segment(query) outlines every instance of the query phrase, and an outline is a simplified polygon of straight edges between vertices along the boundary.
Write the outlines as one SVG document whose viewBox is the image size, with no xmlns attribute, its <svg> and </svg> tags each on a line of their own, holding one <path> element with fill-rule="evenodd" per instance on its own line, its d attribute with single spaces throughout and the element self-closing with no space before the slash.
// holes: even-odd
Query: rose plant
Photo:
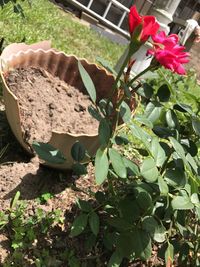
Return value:
<svg viewBox="0 0 200 267">
<path fill-rule="evenodd" d="M 148 261 L 152 254 L 152 247 L 158 256 L 165 261 L 166 266 L 171 267 L 174 263 L 178 266 L 199 266 L 199 228 L 198 223 L 200 216 L 199 192 L 200 178 L 199 140 L 200 134 L 200 98 L 191 94 L 185 90 L 180 90 L 163 75 L 162 83 L 157 87 L 155 80 L 145 81 L 142 75 L 150 70 L 163 72 L 162 67 L 180 75 L 186 74 L 183 64 L 188 62 L 189 55 L 178 42 L 178 36 L 174 34 L 167 36 L 163 31 L 159 32 L 159 26 L 155 18 L 151 16 L 140 16 L 134 6 L 130 9 L 129 18 L 130 40 L 127 56 L 118 74 L 113 71 L 116 77 L 110 98 L 97 102 L 95 89 L 92 80 L 79 62 L 79 70 L 84 84 L 96 107 L 90 109 L 90 114 L 99 121 L 99 140 L 100 146 L 95 155 L 91 157 L 95 172 L 95 180 L 100 189 L 96 192 L 90 192 L 93 202 L 79 199 L 78 204 L 80 212 L 73 222 L 70 235 L 75 238 L 80 235 L 85 238 L 85 249 L 94 261 L 92 266 L 97 266 L 99 261 L 107 262 L 107 266 L 126 266 L 135 260 Z M 131 68 L 135 61 L 134 54 L 151 36 L 152 48 L 146 53 L 153 57 L 150 66 L 135 77 L 131 77 Z M 80 174 L 86 174 L 86 164 L 80 164 L 87 152 L 81 143 L 76 142 L 72 148 L 71 153 L 74 159 L 74 169 Z M 143 105 L 142 114 L 136 112 L 133 119 L 130 104 L 132 100 Z M 45 159 L 47 152 L 45 144 L 41 144 L 40 157 Z M 192 106 L 182 103 L 182 95 L 187 99 L 192 99 Z M 57 155 L 52 147 L 48 152 L 52 159 Z M 102 65 L 110 71 L 113 69 L 101 60 Z M 112 102 L 113 96 L 118 98 L 115 106 Z M 122 131 L 120 126 L 123 121 L 126 134 Z M 131 148 L 132 154 L 125 152 L 127 148 Z M 139 140 L 133 145 L 132 140 Z"/>
</svg>

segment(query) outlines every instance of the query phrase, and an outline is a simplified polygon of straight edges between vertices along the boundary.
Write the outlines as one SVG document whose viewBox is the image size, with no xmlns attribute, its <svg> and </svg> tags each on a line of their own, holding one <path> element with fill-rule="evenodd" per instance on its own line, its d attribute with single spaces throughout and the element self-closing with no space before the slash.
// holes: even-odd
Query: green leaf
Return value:
<svg viewBox="0 0 200 267">
<path fill-rule="evenodd" d="M 75 219 L 72 225 L 70 235 L 72 237 L 78 236 L 79 235 L 83 232 L 87 225 L 88 218 L 87 214 L 82 214 L 75 218 Z"/>
<path fill-rule="evenodd" d="M 123 257 L 121 257 L 121 256 L 116 250 L 112 255 L 108 263 L 108 267 L 120 267 L 120 265 L 123 259 Z"/>
<path fill-rule="evenodd" d="M 122 233 L 118 236 L 117 241 L 116 248 L 118 253 L 123 257 L 128 257 L 132 254 L 135 253 L 135 248 L 134 244 L 135 240 L 134 240 L 132 232 L 127 233 L 127 232 Z"/>
<path fill-rule="evenodd" d="M 170 129 L 165 127 L 159 126 L 157 126 L 157 125 L 153 127 L 153 131 L 158 137 L 163 138 L 168 138 L 169 136 L 173 136 L 175 131 L 174 130 L 170 130 Z"/>
<path fill-rule="evenodd" d="M 184 210 L 193 209 L 194 207 L 194 206 L 189 197 L 185 196 L 177 196 L 172 200 L 171 204 L 173 209 L 178 210 Z"/>
<path fill-rule="evenodd" d="M 168 102 L 170 98 L 171 93 L 170 92 L 169 88 L 167 84 L 163 84 L 158 90 L 157 93 L 158 99 L 159 97 L 160 102 Z"/>
<path fill-rule="evenodd" d="M 92 106 L 89 106 L 88 109 L 89 114 L 98 121 L 101 121 L 102 117 L 96 108 Z"/>
<path fill-rule="evenodd" d="M 161 146 L 159 142 L 158 138 L 154 137 L 152 140 L 151 145 L 151 153 L 156 163 L 156 166 L 161 167 L 165 161 L 166 157 L 165 151 L 164 150 Z"/>
<path fill-rule="evenodd" d="M 179 127 L 179 122 L 175 112 L 172 110 L 168 110 L 166 113 L 166 121 L 169 128 L 174 129 L 178 129 Z"/>
<path fill-rule="evenodd" d="M 152 86 L 147 83 L 144 83 L 141 88 L 138 89 L 137 92 L 139 95 L 144 97 L 148 99 L 149 99 L 151 98 L 153 94 L 153 90 Z"/>
<path fill-rule="evenodd" d="M 73 172 L 77 175 L 82 175 L 87 174 L 87 169 L 85 165 L 83 164 L 81 164 L 77 162 L 78 163 L 73 164 L 72 168 Z"/>
<path fill-rule="evenodd" d="M 91 204 L 87 201 L 79 199 L 77 200 L 77 204 L 79 208 L 80 209 L 85 212 L 89 212 L 93 209 L 92 208 Z"/>
<path fill-rule="evenodd" d="M 98 104 L 99 107 L 103 114 L 109 116 L 113 113 L 113 103 L 108 100 L 110 99 L 101 99 Z"/>
<path fill-rule="evenodd" d="M 125 135 L 119 135 L 114 137 L 116 138 L 113 140 L 114 145 L 115 144 L 120 145 L 127 145 L 129 142 L 128 137 Z"/>
<path fill-rule="evenodd" d="M 147 260 L 151 255 L 151 250 L 152 252 L 151 245 L 151 240 L 149 235 L 147 232 L 140 229 L 134 228 L 132 231 L 128 232 L 121 233 L 117 241 L 117 251 L 119 251 L 120 255 L 124 256 L 125 257 L 130 257 L 131 255 L 135 255 L 135 258 L 139 258 L 143 260 Z"/>
<path fill-rule="evenodd" d="M 161 243 L 165 241 L 166 239 L 166 230 L 164 226 L 160 225 L 158 226 L 160 227 L 156 228 L 153 238 L 156 242 Z"/>
<path fill-rule="evenodd" d="M 197 155 L 198 151 L 197 145 L 192 140 L 188 139 L 181 139 L 181 143 L 185 149 L 186 149 L 188 153 L 190 153 L 192 157 L 195 157 Z"/>
<path fill-rule="evenodd" d="M 51 193 L 43 193 L 38 199 L 39 203 L 41 204 L 45 204 L 49 199 L 53 198 L 53 194 Z"/>
<path fill-rule="evenodd" d="M 104 59 L 100 57 L 96 57 L 97 62 L 99 63 L 107 70 L 111 73 L 115 74 L 116 76 L 116 71 L 110 66 L 109 62 Z"/>
<path fill-rule="evenodd" d="M 133 176 L 139 176 L 140 174 L 139 167 L 132 161 L 124 157 L 123 156 L 123 161 L 125 166 L 127 169 L 127 171 L 128 175 Z"/>
<path fill-rule="evenodd" d="M 87 238 L 84 243 L 84 249 L 86 252 L 90 252 L 95 245 L 97 241 L 97 240 L 96 236 L 92 233 L 88 236 L 87 237 Z"/>
<path fill-rule="evenodd" d="M 107 154 L 107 150 L 102 150 L 100 147 L 97 151 L 95 159 L 95 175 L 96 183 L 100 185 L 101 184 L 102 184 L 107 177 L 109 166 L 109 164 Z"/>
<path fill-rule="evenodd" d="M 141 212 L 141 208 L 138 204 L 137 201 L 129 196 L 127 196 L 127 197 L 121 200 L 120 199 L 119 206 L 119 211 L 124 220 L 130 224 L 129 227 L 127 224 L 127 228 L 128 228 L 132 227 L 132 223 L 140 218 Z"/>
<path fill-rule="evenodd" d="M 184 162 L 185 164 L 186 160 L 185 153 L 184 149 L 180 143 L 174 138 L 173 137 L 169 137 L 169 139 L 173 147 L 177 153 Z"/>
<path fill-rule="evenodd" d="M 151 139 L 152 139 L 150 135 L 140 127 L 134 124 L 131 124 L 130 127 L 132 134 L 137 138 L 142 141 L 142 142 L 149 151 L 150 149 L 150 143 Z"/>
<path fill-rule="evenodd" d="M 159 103 L 155 102 L 149 102 L 146 107 L 145 110 L 145 114 L 148 119 L 153 123 L 157 121 L 159 118 L 161 114 L 162 108 L 162 107 Z"/>
<path fill-rule="evenodd" d="M 91 99 L 95 104 L 96 101 L 96 90 L 93 82 L 89 75 L 85 69 L 82 65 L 80 61 L 78 61 L 78 67 L 82 80 L 87 91 Z"/>
<path fill-rule="evenodd" d="M 95 197 L 98 203 L 101 204 L 104 202 L 105 202 L 106 198 L 104 193 L 102 191 L 98 191 L 95 193 Z"/>
<path fill-rule="evenodd" d="M 109 151 L 109 157 L 111 161 L 113 168 L 117 175 L 122 178 L 127 178 L 127 170 L 123 160 L 120 154 L 119 153 L 119 152 L 112 148 L 110 148 Z"/>
<path fill-rule="evenodd" d="M 99 232 L 99 227 L 100 223 L 99 216 L 94 212 L 92 212 L 89 216 L 89 224 L 92 231 L 95 236 L 97 236 Z"/>
<path fill-rule="evenodd" d="M 118 230 L 122 230 L 123 231 L 127 229 L 129 229 L 133 226 L 131 224 L 122 218 L 117 217 L 114 217 L 107 219 L 107 223 L 112 226 L 118 229 Z"/>
<path fill-rule="evenodd" d="M 185 174 L 183 170 L 179 168 L 175 168 L 173 169 L 169 169 L 165 172 L 165 176 L 164 176 L 167 183 L 169 185 L 175 188 L 181 188 L 185 186 L 186 182 L 186 178 Z"/>
<path fill-rule="evenodd" d="M 171 266 L 173 262 L 174 258 L 174 248 L 172 244 L 168 243 L 168 246 L 165 252 L 165 260 L 166 266 Z"/>
<path fill-rule="evenodd" d="M 71 154 L 73 159 L 78 162 L 82 161 L 84 159 L 86 151 L 85 147 L 78 141 L 74 143 L 71 149 Z"/>
<path fill-rule="evenodd" d="M 100 144 L 103 146 L 107 146 L 108 143 L 110 139 L 111 134 L 111 130 L 108 122 L 106 119 L 102 119 L 100 122 L 98 131 L 99 135 Z"/>
<path fill-rule="evenodd" d="M 171 154 L 172 149 L 171 148 L 167 143 L 161 141 L 159 142 L 161 146 L 165 152 L 166 157 L 167 156 L 170 156 Z"/>
<path fill-rule="evenodd" d="M 199 220 L 200 220 L 200 207 L 196 207 L 195 211 L 196 209 L 196 214 Z"/>
<path fill-rule="evenodd" d="M 155 182 L 157 180 L 158 176 L 159 173 L 154 160 L 151 158 L 145 158 L 143 162 L 140 169 L 141 174 L 147 181 L 151 182 Z"/>
<path fill-rule="evenodd" d="M 66 159 L 62 153 L 57 149 L 55 148 L 51 145 L 46 143 L 38 142 L 33 142 L 32 146 L 35 151 L 41 159 L 50 163 L 57 164 L 63 164 L 66 160 Z"/>
<path fill-rule="evenodd" d="M 135 188 L 134 192 L 136 199 L 136 201 L 140 209 L 142 214 L 150 215 L 152 212 L 153 208 L 153 204 L 151 196 L 147 190 L 143 188 L 138 186 L 138 187 Z"/>
<path fill-rule="evenodd" d="M 198 167 L 196 161 L 195 163 L 195 159 L 191 156 L 192 155 L 188 153 L 186 156 L 186 158 L 189 163 L 196 174 L 198 174 L 199 170 L 198 172 Z"/>
<path fill-rule="evenodd" d="M 165 227 L 162 226 L 158 224 L 158 222 L 153 218 L 155 217 L 150 216 L 146 216 L 142 222 L 142 228 L 148 232 L 155 241 L 161 243 L 165 241 L 166 239 L 166 231 Z"/>
<path fill-rule="evenodd" d="M 147 116 L 141 115 L 135 115 L 134 118 L 135 120 L 144 125 L 150 128 L 151 130 L 153 127 L 153 125 L 151 121 L 147 118 L 145 117 Z"/>
<path fill-rule="evenodd" d="M 187 112 L 191 115 L 193 115 L 192 109 L 191 106 L 187 105 L 188 104 L 179 103 L 177 104 L 176 104 L 172 107 L 175 109 L 179 111 L 185 113 L 183 112 Z"/>
<path fill-rule="evenodd" d="M 151 216 L 147 216 L 143 219 L 142 224 L 142 228 L 148 232 L 152 235 L 154 235 L 155 231 L 155 230 L 158 226 L 158 222 L 154 219 L 155 218 Z"/>
<path fill-rule="evenodd" d="M 116 243 L 117 234 L 116 231 L 114 232 L 109 233 L 105 231 L 104 235 L 103 236 L 103 243 L 106 249 L 111 250 L 113 249 L 113 245 L 117 244 Z"/>
<path fill-rule="evenodd" d="M 163 178 L 164 177 L 159 176 L 158 179 L 158 183 L 159 189 L 162 195 L 167 195 L 169 191 L 168 185 L 167 184 Z"/>
<path fill-rule="evenodd" d="M 198 118 L 194 117 L 192 119 L 192 125 L 195 132 L 199 137 L 200 135 L 200 120 Z"/>
<path fill-rule="evenodd" d="M 191 196 L 191 201 L 196 207 L 196 205 L 200 207 L 199 204 L 199 198 L 197 193 L 193 193 Z"/>
<path fill-rule="evenodd" d="M 11 210 L 17 207 L 16 206 L 16 205 L 19 200 L 21 194 L 20 191 L 17 191 L 14 197 L 11 202 L 10 206 Z"/>
<path fill-rule="evenodd" d="M 128 123 L 131 119 L 131 114 L 132 116 L 130 108 L 126 102 L 124 101 L 123 101 L 120 106 L 120 115 L 122 119 L 125 123 Z"/>
</svg>

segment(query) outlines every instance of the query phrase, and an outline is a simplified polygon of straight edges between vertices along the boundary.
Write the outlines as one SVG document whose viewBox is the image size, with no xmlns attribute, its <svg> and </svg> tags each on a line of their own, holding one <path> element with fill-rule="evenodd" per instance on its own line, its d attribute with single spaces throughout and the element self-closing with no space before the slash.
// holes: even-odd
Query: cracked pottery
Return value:
<svg viewBox="0 0 200 267">
<path fill-rule="evenodd" d="M 7 118 L 13 132 L 18 141 L 29 154 L 33 154 L 33 150 L 30 144 L 27 143 L 25 137 L 25 133 L 22 128 L 20 113 L 20 108 L 18 99 L 11 91 L 6 83 L 5 78 L 6 73 L 10 70 L 22 67 L 25 68 L 31 67 L 42 68 L 61 80 L 83 92 L 86 92 L 80 76 L 78 68 L 78 59 L 72 55 L 67 55 L 64 53 L 51 48 L 49 41 L 45 41 L 31 45 L 27 45 L 23 43 L 17 44 L 12 44 L 6 47 L 2 53 L 1 58 L 1 76 L 3 84 L 3 94 Z M 66 158 L 66 162 L 63 164 L 51 164 L 47 162 L 40 162 L 46 165 L 54 168 L 63 169 L 71 169 L 74 162 L 71 156 L 71 147 L 76 141 L 80 141 L 85 147 L 91 155 L 95 153 L 99 146 L 98 139 L 98 135 L 78 134 L 71 134 L 67 132 L 60 132 L 52 130 L 52 134 L 48 143 L 61 151 Z M 108 97 L 110 91 L 114 82 L 114 77 L 104 69 L 100 68 L 95 64 L 90 63 L 84 59 L 80 59 L 82 64 L 89 74 L 93 81 L 97 92 L 97 103 L 100 99 Z"/>
</svg>

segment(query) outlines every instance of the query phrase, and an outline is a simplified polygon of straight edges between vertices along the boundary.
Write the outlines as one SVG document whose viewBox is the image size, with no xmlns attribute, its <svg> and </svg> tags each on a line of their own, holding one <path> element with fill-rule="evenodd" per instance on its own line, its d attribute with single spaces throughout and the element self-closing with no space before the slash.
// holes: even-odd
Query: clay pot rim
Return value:
<svg viewBox="0 0 200 267">
<path fill-rule="evenodd" d="M 31 53 L 35 53 L 42 52 L 46 54 L 47 54 L 50 52 L 55 54 L 56 55 L 61 55 L 61 54 L 65 56 L 66 57 L 72 57 L 76 59 L 77 61 L 81 61 L 84 62 L 89 65 L 92 66 L 96 67 L 98 70 L 106 74 L 106 75 L 111 77 L 114 78 L 114 75 L 107 71 L 103 66 L 101 67 L 96 64 L 97 63 L 92 63 L 88 61 L 88 60 L 84 58 L 80 58 L 72 54 L 66 54 L 65 52 L 61 51 L 57 51 L 56 49 L 52 48 L 45 50 L 41 48 L 37 49 L 28 49 L 25 51 L 20 51 L 15 54 L 11 54 L 10 57 L 5 60 L 0 56 L 1 63 L 0 66 L 0 72 L 4 73 L 3 69 L 7 67 L 7 64 L 9 64 L 9 62 L 15 58 L 19 57 L 21 55 L 25 55 L 31 52 Z M 6 64 L 5 65 L 3 68 L 2 63 Z"/>
<path fill-rule="evenodd" d="M 17 102 L 18 104 L 19 109 L 20 109 L 19 104 L 19 99 L 9 88 L 5 80 L 5 74 L 14 68 L 9 68 L 9 62 L 13 60 L 13 58 L 16 58 L 22 55 L 27 55 L 30 53 L 38 54 L 36 53 L 41 52 L 45 54 L 52 53 L 58 56 L 62 54 L 66 57 L 72 57 L 76 60 L 79 61 L 84 62 L 88 65 L 93 66 L 106 75 L 110 77 L 114 78 L 113 74 L 109 73 L 104 67 L 100 67 L 96 64 L 94 63 L 90 63 L 87 59 L 83 58 L 79 58 L 76 56 L 72 54 L 67 54 L 62 51 L 58 51 L 52 48 L 45 50 L 40 48 L 38 49 L 28 49 L 25 51 L 20 51 L 15 54 L 11 54 L 10 57 L 5 60 L 0 57 L 1 62 L 0 67 L 0 74 L 2 81 L 3 79 L 4 86 L 6 86 L 6 90 L 10 93 Z M 98 132 L 95 134 L 75 134 L 67 132 L 56 131 L 52 129 L 51 133 L 52 133 L 51 138 L 54 134 L 59 135 L 66 135 L 77 138 L 80 137 L 96 137 L 98 136 Z M 2 66 L 2 63 L 6 65 Z M 48 142 L 52 139 L 50 138 L 50 139 Z"/>
</svg>

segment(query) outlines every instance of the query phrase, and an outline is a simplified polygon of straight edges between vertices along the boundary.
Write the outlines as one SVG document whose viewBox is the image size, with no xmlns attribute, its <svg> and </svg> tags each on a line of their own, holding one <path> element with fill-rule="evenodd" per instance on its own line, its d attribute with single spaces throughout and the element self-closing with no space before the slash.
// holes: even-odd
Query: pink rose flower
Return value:
<svg viewBox="0 0 200 267">
<path fill-rule="evenodd" d="M 154 16 L 141 16 L 139 15 L 135 6 L 133 6 L 130 8 L 129 17 L 129 31 L 132 37 L 132 35 L 137 26 L 141 24 L 143 25 L 141 34 L 140 39 L 143 42 L 148 41 L 146 40 L 151 36 L 156 34 L 160 26 L 159 25 Z"/>
<path fill-rule="evenodd" d="M 183 64 L 188 63 L 189 61 L 189 53 L 185 52 L 184 53 L 185 47 L 178 44 L 179 39 L 177 35 L 173 34 L 166 36 L 165 32 L 160 32 L 160 33 L 154 36 L 152 36 L 152 40 L 154 41 L 154 47 L 153 49 L 149 49 L 147 53 L 153 55 L 158 62 L 163 66 L 168 69 L 181 75 L 187 74 L 183 66 Z"/>
</svg>

